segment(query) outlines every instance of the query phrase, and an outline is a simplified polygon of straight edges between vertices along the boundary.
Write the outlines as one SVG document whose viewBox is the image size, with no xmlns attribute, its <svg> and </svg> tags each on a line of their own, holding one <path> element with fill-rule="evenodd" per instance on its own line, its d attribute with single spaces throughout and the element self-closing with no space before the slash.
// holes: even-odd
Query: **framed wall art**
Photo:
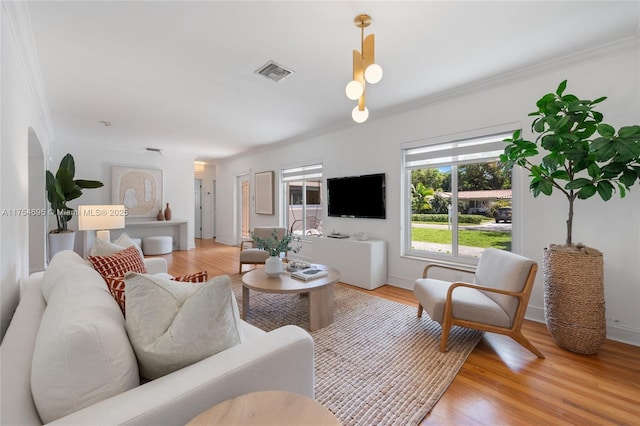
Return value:
<svg viewBox="0 0 640 426">
<path fill-rule="evenodd" d="M 256 214 L 265 214 L 270 215 L 274 214 L 274 193 L 273 189 L 274 183 L 274 171 L 267 171 L 265 172 L 255 173 L 255 210 Z"/>
<path fill-rule="evenodd" d="M 163 172 L 159 169 L 151 169 L 116 166 L 112 166 L 112 204 L 124 205 L 128 213 L 127 217 L 136 218 L 155 218 L 162 207 L 163 185 Z"/>
</svg>

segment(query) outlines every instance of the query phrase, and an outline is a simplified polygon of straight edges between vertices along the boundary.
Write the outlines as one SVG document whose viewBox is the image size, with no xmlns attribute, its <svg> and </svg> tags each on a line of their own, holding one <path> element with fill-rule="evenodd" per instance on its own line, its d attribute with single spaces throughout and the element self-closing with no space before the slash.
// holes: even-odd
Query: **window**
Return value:
<svg viewBox="0 0 640 426">
<path fill-rule="evenodd" d="M 453 260 L 478 258 L 487 246 L 511 251 L 511 215 L 512 211 L 511 172 L 498 162 L 499 155 L 504 152 L 504 140 L 512 133 L 500 133 L 487 136 L 408 147 L 403 148 L 403 161 L 405 189 L 405 220 L 404 254 L 421 257 L 441 257 Z"/>
<path fill-rule="evenodd" d="M 282 170 L 282 180 L 284 199 L 284 217 L 285 225 L 291 233 L 303 236 L 322 236 L 323 187 L 322 163 L 306 166 L 287 169 Z"/>
</svg>

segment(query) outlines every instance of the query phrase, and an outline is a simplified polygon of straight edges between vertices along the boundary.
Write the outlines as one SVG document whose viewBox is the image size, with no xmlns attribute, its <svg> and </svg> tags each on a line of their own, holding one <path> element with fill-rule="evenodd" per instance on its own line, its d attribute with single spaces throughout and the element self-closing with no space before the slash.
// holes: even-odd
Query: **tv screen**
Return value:
<svg viewBox="0 0 640 426">
<path fill-rule="evenodd" d="M 327 178 L 327 185 L 328 215 L 334 217 L 367 218 L 386 219 L 386 198 L 385 173 L 378 174 L 333 178 Z"/>
</svg>

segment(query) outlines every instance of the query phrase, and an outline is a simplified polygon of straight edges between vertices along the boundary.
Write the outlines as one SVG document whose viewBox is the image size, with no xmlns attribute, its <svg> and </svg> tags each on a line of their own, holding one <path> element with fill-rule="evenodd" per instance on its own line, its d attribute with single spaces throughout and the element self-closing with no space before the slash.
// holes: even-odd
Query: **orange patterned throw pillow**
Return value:
<svg viewBox="0 0 640 426">
<path fill-rule="evenodd" d="M 103 278 L 110 277 L 124 277 L 126 272 L 148 273 L 143 260 L 139 252 L 135 246 L 131 246 L 112 255 L 104 256 L 89 256 L 88 259 Z"/>
<path fill-rule="evenodd" d="M 184 275 L 173 278 L 173 280 L 178 281 L 184 282 L 199 283 L 207 282 L 208 278 L 208 274 L 207 271 L 203 271 L 193 274 Z"/>
</svg>

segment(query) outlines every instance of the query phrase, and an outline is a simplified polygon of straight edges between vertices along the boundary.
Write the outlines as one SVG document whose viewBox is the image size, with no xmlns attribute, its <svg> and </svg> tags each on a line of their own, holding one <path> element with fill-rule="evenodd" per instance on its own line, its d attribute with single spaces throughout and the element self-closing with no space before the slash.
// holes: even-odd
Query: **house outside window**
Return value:
<svg viewBox="0 0 640 426">
<path fill-rule="evenodd" d="M 403 148 L 403 162 L 405 190 L 404 207 L 404 254 L 417 257 L 438 258 L 465 263 L 474 263 L 485 248 L 492 247 L 511 251 L 511 221 L 512 209 L 511 170 L 507 169 L 498 162 L 499 155 L 504 151 L 504 139 L 512 134 L 500 132 L 492 135 L 433 143 L 419 142 Z"/>
<path fill-rule="evenodd" d="M 302 236 L 323 236 L 322 225 L 323 199 L 323 184 L 322 163 L 292 168 L 283 169 L 281 173 L 282 190 L 284 206 L 283 210 L 284 216 L 283 220 L 289 232 Z"/>
</svg>

